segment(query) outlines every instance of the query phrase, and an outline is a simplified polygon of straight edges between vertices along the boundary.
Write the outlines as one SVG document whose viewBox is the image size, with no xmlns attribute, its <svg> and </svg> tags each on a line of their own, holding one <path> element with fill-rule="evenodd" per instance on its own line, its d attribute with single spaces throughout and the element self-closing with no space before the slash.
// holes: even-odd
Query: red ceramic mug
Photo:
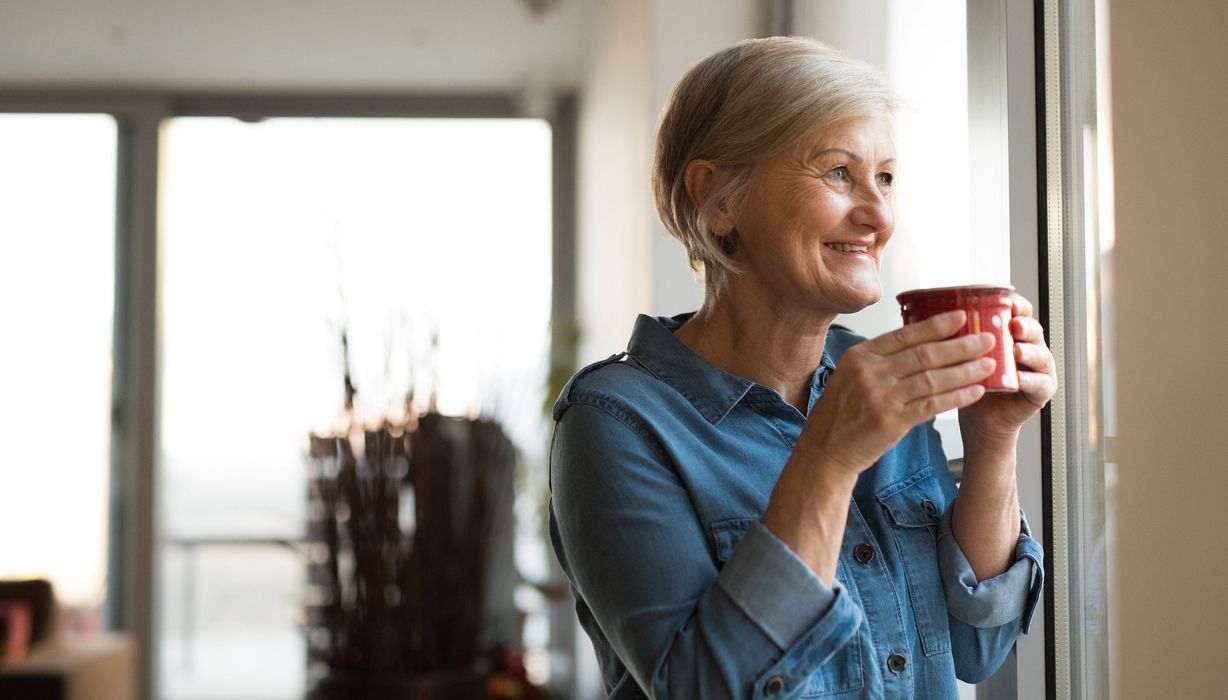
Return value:
<svg viewBox="0 0 1228 700">
<path fill-rule="evenodd" d="M 997 363 L 994 372 L 980 383 L 986 388 L 986 393 L 1006 393 L 1019 391 L 1019 383 L 1013 350 L 1014 341 L 1008 328 L 1013 315 L 1013 286 L 981 285 L 964 286 L 913 290 L 896 295 L 905 325 L 923 320 L 942 313 L 962 309 L 967 313 L 967 320 L 962 328 L 950 337 L 957 337 L 974 333 L 987 332 L 995 335 L 996 343 L 985 356 L 995 359 Z"/>
</svg>

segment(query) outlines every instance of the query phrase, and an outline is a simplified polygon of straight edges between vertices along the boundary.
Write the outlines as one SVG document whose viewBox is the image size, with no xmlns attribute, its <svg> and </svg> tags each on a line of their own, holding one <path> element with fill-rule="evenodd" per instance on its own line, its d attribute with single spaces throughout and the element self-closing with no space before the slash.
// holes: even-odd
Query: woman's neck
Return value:
<svg viewBox="0 0 1228 700">
<path fill-rule="evenodd" d="M 776 390 L 788 402 L 804 414 L 808 406 L 810 386 L 814 370 L 821 361 L 827 330 L 837 315 L 793 308 L 783 304 L 774 304 L 751 290 L 738 290 L 705 301 L 704 306 L 676 332 L 676 337 L 704 360 L 728 372 Z"/>
</svg>

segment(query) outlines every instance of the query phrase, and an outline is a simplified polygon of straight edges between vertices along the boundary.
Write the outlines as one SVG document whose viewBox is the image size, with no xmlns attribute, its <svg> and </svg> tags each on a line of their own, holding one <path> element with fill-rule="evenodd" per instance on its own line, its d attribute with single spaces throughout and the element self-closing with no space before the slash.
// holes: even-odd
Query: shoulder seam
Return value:
<svg viewBox="0 0 1228 700">
<path fill-rule="evenodd" d="M 645 424 L 624 405 L 602 393 L 590 390 L 582 390 L 571 393 L 572 405 L 585 405 L 598 409 L 615 419 L 634 432 L 649 446 L 658 457 L 667 462 L 669 458 L 658 438 L 648 430 Z"/>
</svg>

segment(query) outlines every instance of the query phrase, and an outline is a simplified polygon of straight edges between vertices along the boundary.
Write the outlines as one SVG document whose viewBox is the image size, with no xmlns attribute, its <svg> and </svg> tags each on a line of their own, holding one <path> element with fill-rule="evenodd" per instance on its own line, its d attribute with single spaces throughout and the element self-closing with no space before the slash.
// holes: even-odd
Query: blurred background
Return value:
<svg viewBox="0 0 1228 700">
<path fill-rule="evenodd" d="M 884 302 L 841 322 L 870 337 L 899 326 L 894 294 L 916 287 L 1009 282 L 1037 301 L 1064 364 L 1063 415 L 1031 426 L 1020 496 L 1054 559 L 1045 614 L 1000 675 L 963 697 L 1109 697 L 1110 664 L 1117 470 L 1116 260 L 1146 260 L 1115 228 L 1111 113 L 1148 124 L 1138 83 L 1124 82 L 1128 103 L 1111 104 L 1108 0 L 621 0 L 260 0 L 0 0 L 0 440 L 0 594 L 0 631 L 0 697 L 55 697 L 46 679 L 76 677 L 77 697 L 194 699 L 336 697 L 602 698 L 598 669 L 545 536 L 550 403 L 573 370 L 623 349 L 637 313 L 671 315 L 696 309 L 703 291 L 652 210 L 648 177 L 657 119 L 673 85 L 696 60 L 746 37 L 808 34 L 881 68 L 899 93 L 897 231 L 883 266 Z M 1113 54 L 1124 65 L 1165 37 L 1145 12 L 1113 9 L 1127 43 Z M 963 454 L 953 414 L 937 421 L 955 471 Z M 1172 33 L 1215 23 L 1191 10 L 1163 15 Z M 1170 75 L 1199 55 L 1195 44 L 1156 75 Z"/>
</svg>

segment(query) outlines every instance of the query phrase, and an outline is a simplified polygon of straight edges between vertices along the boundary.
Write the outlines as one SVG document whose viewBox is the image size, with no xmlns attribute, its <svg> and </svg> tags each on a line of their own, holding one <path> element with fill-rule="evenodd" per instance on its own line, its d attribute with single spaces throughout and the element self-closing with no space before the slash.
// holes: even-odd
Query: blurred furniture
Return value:
<svg viewBox="0 0 1228 700">
<path fill-rule="evenodd" d="M 46 580 L 25 580 L 21 581 L 0 581 L 0 603 L 16 604 L 29 611 L 28 650 L 21 659 L 0 661 L 0 698 L 7 700 L 125 700 L 135 697 L 135 679 L 134 646 L 126 634 L 101 634 L 85 640 L 59 638 L 56 632 L 56 606 L 52 585 Z"/>
<path fill-rule="evenodd" d="M 30 642 L 32 623 L 32 615 L 30 605 L 24 601 L 14 600 L 0 600 L 0 664 L 9 661 L 14 661 L 23 658 L 28 649 Z"/>
<path fill-rule="evenodd" d="M 134 647 L 126 634 L 104 634 L 87 641 L 64 641 L 49 639 L 35 645 L 24 659 L 0 667 L 0 698 L 19 700 L 127 700 L 135 697 Z"/>
<path fill-rule="evenodd" d="M 17 603 L 28 609 L 30 616 L 30 624 L 28 642 L 32 645 L 52 636 L 56 608 L 53 589 L 51 583 L 44 579 L 29 579 L 25 580 L 0 580 L 0 603 Z"/>
</svg>

